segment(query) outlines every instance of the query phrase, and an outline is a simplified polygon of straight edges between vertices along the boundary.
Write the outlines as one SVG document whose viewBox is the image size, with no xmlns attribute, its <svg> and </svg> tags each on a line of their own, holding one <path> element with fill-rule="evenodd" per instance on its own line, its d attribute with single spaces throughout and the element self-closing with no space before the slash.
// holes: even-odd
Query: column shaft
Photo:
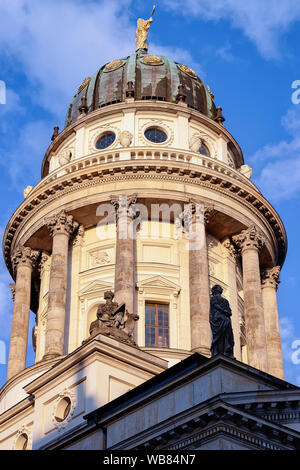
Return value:
<svg viewBox="0 0 300 470">
<path fill-rule="evenodd" d="M 268 367 L 266 341 L 264 319 L 263 305 L 261 289 L 261 283 L 259 259 L 258 251 L 262 246 L 264 242 L 264 236 L 254 226 L 246 230 L 236 237 L 232 237 L 240 246 L 242 253 L 243 275 L 244 306 L 245 312 L 247 351 L 249 365 L 266 372 L 268 371 Z"/>
<path fill-rule="evenodd" d="M 130 205 L 136 203 L 136 196 L 127 197 L 122 195 L 118 198 L 111 197 L 111 200 L 115 207 L 117 212 L 116 231 L 116 250 L 115 273 L 115 284 L 114 289 L 115 297 L 115 301 L 120 304 L 125 303 L 127 309 L 130 313 L 134 313 L 135 307 L 134 303 L 135 293 L 135 274 L 134 251 L 134 237 L 129 228 L 132 221 L 132 216 L 129 211 Z"/>
<path fill-rule="evenodd" d="M 197 215 L 197 205 L 191 208 L 192 212 L 189 227 L 190 234 L 189 239 L 189 269 L 190 291 L 190 315 L 191 337 L 191 350 L 209 357 L 211 355 L 210 351 L 211 343 L 211 330 L 209 321 L 210 299 L 209 273 L 208 262 L 208 255 L 206 239 L 205 222 L 205 216 L 201 215 L 201 209 Z"/>
<path fill-rule="evenodd" d="M 265 271 L 262 277 L 262 293 L 264 312 L 264 316 L 266 336 L 266 342 L 268 358 L 268 372 L 273 375 L 282 379 L 284 379 L 284 375 L 282 353 L 277 304 L 277 286 L 279 282 L 279 274 L 280 268 L 276 266 L 275 268 Z"/>
<path fill-rule="evenodd" d="M 7 381 L 25 368 L 26 360 L 28 337 L 29 316 L 30 312 L 31 286 L 32 263 L 36 260 L 38 253 L 33 251 L 28 247 L 22 247 L 17 250 L 13 260 L 16 266 L 16 279 L 13 314 L 12 323 L 9 354 L 7 373 Z"/>
<path fill-rule="evenodd" d="M 65 328 L 66 306 L 67 280 L 68 258 L 68 253 L 69 237 L 79 225 L 73 221 L 72 216 L 68 216 L 63 210 L 62 212 L 50 219 L 46 223 L 53 237 L 52 254 L 50 273 L 47 318 L 46 336 L 44 360 L 55 358 L 64 354 L 64 338 Z"/>
</svg>

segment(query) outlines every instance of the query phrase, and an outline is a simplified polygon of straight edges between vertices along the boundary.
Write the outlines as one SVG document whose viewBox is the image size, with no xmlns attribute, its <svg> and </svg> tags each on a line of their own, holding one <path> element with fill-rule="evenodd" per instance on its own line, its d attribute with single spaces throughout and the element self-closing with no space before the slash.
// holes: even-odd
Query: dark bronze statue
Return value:
<svg viewBox="0 0 300 470">
<path fill-rule="evenodd" d="M 231 322 L 231 318 L 232 312 L 228 300 L 221 296 L 223 289 L 219 284 L 212 287 L 212 293 L 210 303 L 210 322 L 212 333 L 212 337 L 211 352 L 212 356 L 221 353 L 228 356 L 233 357 L 234 340 Z"/>
<path fill-rule="evenodd" d="M 133 334 L 135 323 L 139 318 L 139 316 L 128 312 L 124 303 L 120 305 L 117 302 L 113 301 L 114 295 L 113 291 L 106 291 L 104 294 L 105 304 L 100 304 L 97 311 L 97 319 L 90 324 L 90 338 L 95 336 L 98 334 L 102 334 L 131 345 L 136 345 L 133 339 Z"/>
</svg>

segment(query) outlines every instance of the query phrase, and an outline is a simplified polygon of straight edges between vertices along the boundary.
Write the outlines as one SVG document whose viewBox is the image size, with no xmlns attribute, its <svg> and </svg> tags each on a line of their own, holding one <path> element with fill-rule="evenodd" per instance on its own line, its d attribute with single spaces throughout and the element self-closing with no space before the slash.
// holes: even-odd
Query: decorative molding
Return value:
<svg viewBox="0 0 300 470">
<path fill-rule="evenodd" d="M 73 239 L 72 242 L 73 247 L 83 246 L 81 245 L 83 245 L 85 230 L 83 225 L 79 225 L 78 230 Z"/>
<path fill-rule="evenodd" d="M 159 276 L 152 276 L 137 283 L 136 285 L 139 291 L 139 293 L 144 293 L 145 290 L 149 290 L 156 289 L 164 291 L 168 291 L 166 292 L 171 293 L 177 298 L 181 290 L 181 287 L 177 284 L 162 276 L 158 275 Z"/>
<path fill-rule="evenodd" d="M 11 246 L 14 239 L 30 216 L 37 212 L 50 202 L 70 193 L 92 186 L 96 186 L 111 182 L 142 180 L 162 180 L 192 184 L 214 190 L 217 193 L 225 195 L 247 207 L 267 225 L 273 233 L 274 242 L 278 243 L 280 260 L 284 259 L 286 250 L 285 233 L 282 223 L 272 206 L 257 192 L 250 188 L 241 190 L 240 182 L 235 181 L 235 186 L 226 175 L 219 173 L 217 184 L 211 182 L 213 170 L 206 168 L 196 168 L 196 165 L 189 165 L 189 168 L 179 162 L 141 161 L 135 161 L 134 165 L 139 169 L 139 173 L 133 173 L 132 162 L 122 162 L 122 172 L 119 163 L 102 165 L 101 169 L 91 175 L 91 167 L 78 170 L 79 176 L 74 175 L 74 173 L 66 174 L 63 181 L 58 185 L 55 179 L 47 183 L 43 182 L 40 192 L 33 191 L 34 195 L 29 195 L 28 200 L 21 205 L 11 219 L 6 230 L 4 240 L 4 255 L 8 268 L 11 269 Z M 146 168 L 151 164 L 151 170 Z M 111 167 L 111 171 L 105 170 Z"/>
<path fill-rule="evenodd" d="M 229 238 L 226 238 L 223 242 L 222 246 L 223 246 L 224 253 L 226 257 L 229 256 L 235 263 L 237 256 L 237 252 L 233 244 Z"/>
</svg>

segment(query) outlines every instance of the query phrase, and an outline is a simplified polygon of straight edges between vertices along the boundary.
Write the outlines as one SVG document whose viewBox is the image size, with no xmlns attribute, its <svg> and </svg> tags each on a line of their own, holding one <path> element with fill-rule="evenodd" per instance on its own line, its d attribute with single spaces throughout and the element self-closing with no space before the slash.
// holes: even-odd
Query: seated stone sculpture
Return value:
<svg viewBox="0 0 300 470">
<path fill-rule="evenodd" d="M 128 312 L 125 304 L 119 305 L 117 302 L 113 301 L 114 295 L 113 291 L 106 291 L 104 294 L 105 304 L 100 304 L 97 311 L 97 319 L 91 323 L 89 333 L 90 331 L 90 338 L 96 336 L 98 334 L 109 336 L 119 341 L 125 342 L 125 343 L 136 346 L 136 344 L 133 339 L 133 334 L 135 323 L 139 318 L 139 316 Z"/>
<path fill-rule="evenodd" d="M 212 287 L 212 294 L 210 302 L 210 322 L 212 333 L 212 337 L 211 352 L 212 356 L 220 353 L 228 356 L 233 357 L 234 340 L 231 322 L 231 318 L 232 312 L 228 300 L 221 296 L 223 289 L 219 284 Z"/>
</svg>

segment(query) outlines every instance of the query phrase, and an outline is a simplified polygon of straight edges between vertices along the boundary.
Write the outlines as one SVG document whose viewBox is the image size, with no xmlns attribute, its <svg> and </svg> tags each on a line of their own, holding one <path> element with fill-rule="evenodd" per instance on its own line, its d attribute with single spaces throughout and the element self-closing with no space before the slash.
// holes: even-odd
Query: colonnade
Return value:
<svg viewBox="0 0 300 470">
<path fill-rule="evenodd" d="M 279 266 L 260 272 L 259 253 L 265 242 L 265 236 L 253 225 L 239 234 L 226 241 L 226 247 L 230 250 L 232 264 L 237 256 L 241 254 L 243 269 L 244 309 L 246 328 L 248 364 L 283 379 L 283 370 L 276 292 L 279 281 Z M 206 244 L 206 225 L 214 214 L 214 208 L 210 206 L 202 206 L 202 210 L 197 211 L 197 203 L 191 202 L 187 216 L 189 220 L 189 260 L 191 351 L 209 356 L 211 339 L 209 320 L 210 292 L 209 278 L 208 251 Z M 65 354 L 64 346 L 67 286 L 68 280 L 67 276 L 69 241 L 77 232 L 79 224 L 63 210 L 44 221 L 52 237 L 52 251 L 50 275 L 44 360 L 58 358 Z M 7 380 L 25 369 L 30 306 L 31 279 L 34 266 L 41 261 L 41 253 L 28 247 L 21 246 L 16 249 L 12 260 L 16 275 L 15 293 L 7 377 Z M 136 202 L 136 195 L 128 197 L 112 197 L 111 202 L 116 210 L 116 255 L 115 278 L 115 299 L 120 303 L 126 302 L 127 311 L 133 311 L 135 291 L 135 258 L 133 237 L 126 236 L 126 231 L 133 217 L 130 207 Z"/>
</svg>

